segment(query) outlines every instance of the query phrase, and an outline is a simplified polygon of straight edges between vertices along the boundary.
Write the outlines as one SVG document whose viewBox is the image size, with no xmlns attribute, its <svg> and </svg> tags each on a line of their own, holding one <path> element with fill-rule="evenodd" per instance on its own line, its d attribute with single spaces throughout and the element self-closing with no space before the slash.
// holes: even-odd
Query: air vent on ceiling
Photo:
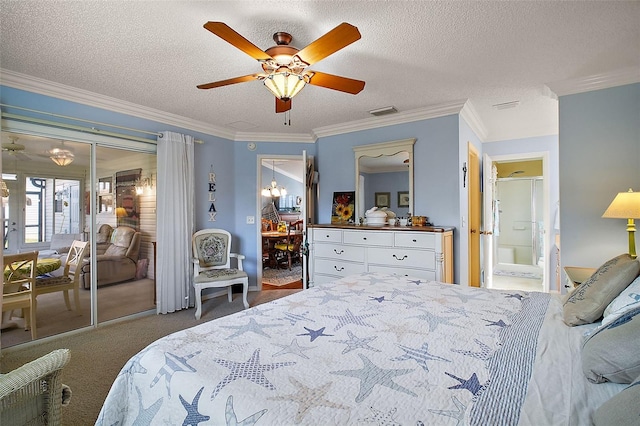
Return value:
<svg viewBox="0 0 640 426">
<path fill-rule="evenodd" d="M 501 110 L 513 108 L 517 107 L 520 103 L 520 101 L 516 100 L 508 102 L 506 102 L 492 105 L 495 109 Z"/>
<path fill-rule="evenodd" d="M 386 107 L 380 108 L 378 109 L 370 110 L 369 113 L 375 116 L 380 116 L 395 113 L 397 112 L 397 109 L 393 106 L 388 106 Z"/>
</svg>

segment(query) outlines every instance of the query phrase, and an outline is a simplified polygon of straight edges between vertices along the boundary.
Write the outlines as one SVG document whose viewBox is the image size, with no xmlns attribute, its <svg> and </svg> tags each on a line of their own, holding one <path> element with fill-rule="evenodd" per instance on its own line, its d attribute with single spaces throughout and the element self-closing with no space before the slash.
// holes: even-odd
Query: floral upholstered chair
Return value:
<svg viewBox="0 0 640 426">
<path fill-rule="evenodd" d="M 243 284 L 243 304 L 246 310 L 249 306 L 247 301 L 248 283 L 248 275 L 243 270 L 242 260 L 246 257 L 230 251 L 232 239 L 230 233 L 221 229 L 204 229 L 196 232 L 192 237 L 194 273 L 194 285 L 196 300 L 196 310 L 195 315 L 196 319 L 200 319 L 202 311 L 202 290 L 208 288 L 228 288 L 228 300 L 232 303 L 232 284 Z M 231 268 L 231 258 L 237 258 L 237 268 Z"/>
</svg>

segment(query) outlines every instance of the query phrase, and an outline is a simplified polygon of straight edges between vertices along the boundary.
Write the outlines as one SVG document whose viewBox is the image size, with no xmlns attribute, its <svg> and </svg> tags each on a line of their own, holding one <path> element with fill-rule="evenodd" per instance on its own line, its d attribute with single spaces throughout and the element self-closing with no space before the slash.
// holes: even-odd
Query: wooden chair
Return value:
<svg viewBox="0 0 640 426">
<path fill-rule="evenodd" d="M 274 247 L 277 260 L 286 258 L 287 260 L 288 269 L 291 270 L 294 259 L 300 259 L 300 251 L 303 239 L 302 232 L 297 232 L 302 230 L 298 228 L 304 224 L 302 220 L 290 222 L 287 233 L 287 238 L 281 242 L 276 243 Z"/>
<path fill-rule="evenodd" d="M 204 229 L 196 232 L 192 237 L 194 274 L 194 285 L 196 300 L 196 310 L 195 315 L 196 319 L 200 319 L 202 311 L 202 290 L 209 288 L 228 288 L 228 300 L 232 303 L 232 284 L 243 284 L 243 304 L 246 310 L 249 306 L 247 299 L 248 287 L 248 275 L 243 270 L 242 261 L 246 256 L 230 252 L 232 240 L 230 233 L 221 229 Z M 237 268 L 231 268 L 231 258 L 237 258 Z"/>
<path fill-rule="evenodd" d="M 61 425 L 62 406 L 67 404 L 71 394 L 70 389 L 61 383 L 61 371 L 69 363 L 70 356 L 69 349 L 57 349 L 6 374 L 0 375 L 0 423 L 4 426 L 27 425 Z"/>
<path fill-rule="evenodd" d="M 36 300 L 38 295 L 62 291 L 67 309 L 72 310 L 69 297 L 69 290 L 73 290 L 74 294 L 74 307 L 76 312 L 80 311 L 79 287 L 81 267 L 83 263 L 83 258 L 88 242 L 74 240 L 69 250 L 64 267 L 64 271 L 61 276 L 47 277 L 40 277 L 36 279 L 35 288 L 35 294 Z"/>
<path fill-rule="evenodd" d="M 21 309 L 25 320 L 25 330 L 31 329 L 31 336 L 34 341 L 37 337 L 36 326 L 36 309 L 34 289 L 36 280 L 36 267 L 38 251 L 7 255 L 4 256 L 3 296 L 2 303 L 2 312 L 11 311 L 15 309 Z"/>
<path fill-rule="evenodd" d="M 274 231 L 276 230 L 276 224 L 272 221 L 268 219 L 262 217 L 261 222 L 262 230 L 263 232 Z"/>
</svg>

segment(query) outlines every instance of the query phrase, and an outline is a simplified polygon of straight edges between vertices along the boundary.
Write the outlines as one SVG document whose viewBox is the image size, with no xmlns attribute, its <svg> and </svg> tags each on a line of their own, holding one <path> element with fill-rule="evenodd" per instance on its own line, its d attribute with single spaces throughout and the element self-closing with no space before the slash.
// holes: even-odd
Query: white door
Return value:
<svg viewBox="0 0 640 426">
<path fill-rule="evenodd" d="M 493 236 L 495 223 L 494 221 L 495 217 L 494 213 L 495 209 L 494 190 L 496 182 L 497 174 L 493 161 L 489 155 L 484 154 L 483 159 L 483 229 L 482 233 L 483 253 L 484 287 L 488 288 L 492 288 L 492 283 L 494 260 L 494 253 Z"/>
</svg>

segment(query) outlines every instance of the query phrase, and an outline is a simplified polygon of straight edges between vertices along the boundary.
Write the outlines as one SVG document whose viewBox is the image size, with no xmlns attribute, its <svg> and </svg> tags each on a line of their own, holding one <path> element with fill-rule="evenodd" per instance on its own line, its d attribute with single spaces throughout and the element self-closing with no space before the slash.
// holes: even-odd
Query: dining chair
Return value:
<svg viewBox="0 0 640 426">
<path fill-rule="evenodd" d="M 248 285 L 248 275 L 243 270 L 243 263 L 244 255 L 231 252 L 232 237 L 228 231 L 220 229 L 205 229 L 196 232 L 192 237 L 194 274 L 193 283 L 196 300 L 196 310 L 195 315 L 196 319 L 200 319 L 202 311 L 202 290 L 209 288 L 220 288 L 227 287 L 229 302 L 232 302 L 232 284 L 243 284 L 243 304 L 246 310 L 249 306 L 247 299 Z M 237 268 L 231 268 L 231 258 L 237 258 Z"/>
<path fill-rule="evenodd" d="M 31 329 L 31 336 L 33 341 L 37 338 L 36 325 L 36 309 L 34 288 L 36 279 L 36 264 L 38 256 L 38 251 L 6 255 L 3 256 L 4 265 L 3 286 L 2 312 L 18 309 L 22 309 L 23 315 L 25 322 L 25 330 Z"/>
<path fill-rule="evenodd" d="M 37 277 L 35 285 L 35 293 L 36 301 L 38 295 L 56 292 L 63 292 L 66 306 L 68 310 L 72 310 L 69 297 L 69 291 L 73 289 L 74 295 L 74 306 L 76 312 L 80 312 L 79 283 L 81 268 L 83 261 L 84 255 L 88 242 L 74 240 L 67 255 L 62 276 L 51 276 Z"/>
<path fill-rule="evenodd" d="M 277 242 L 274 246 L 276 258 L 276 261 L 287 259 L 288 270 L 291 270 L 294 259 L 300 259 L 300 253 L 303 236 L 300 228 L 304 222 L 301 219 L 290 223 L 288 227 L 286 239 L 280 242 Z"/>
</svg>

